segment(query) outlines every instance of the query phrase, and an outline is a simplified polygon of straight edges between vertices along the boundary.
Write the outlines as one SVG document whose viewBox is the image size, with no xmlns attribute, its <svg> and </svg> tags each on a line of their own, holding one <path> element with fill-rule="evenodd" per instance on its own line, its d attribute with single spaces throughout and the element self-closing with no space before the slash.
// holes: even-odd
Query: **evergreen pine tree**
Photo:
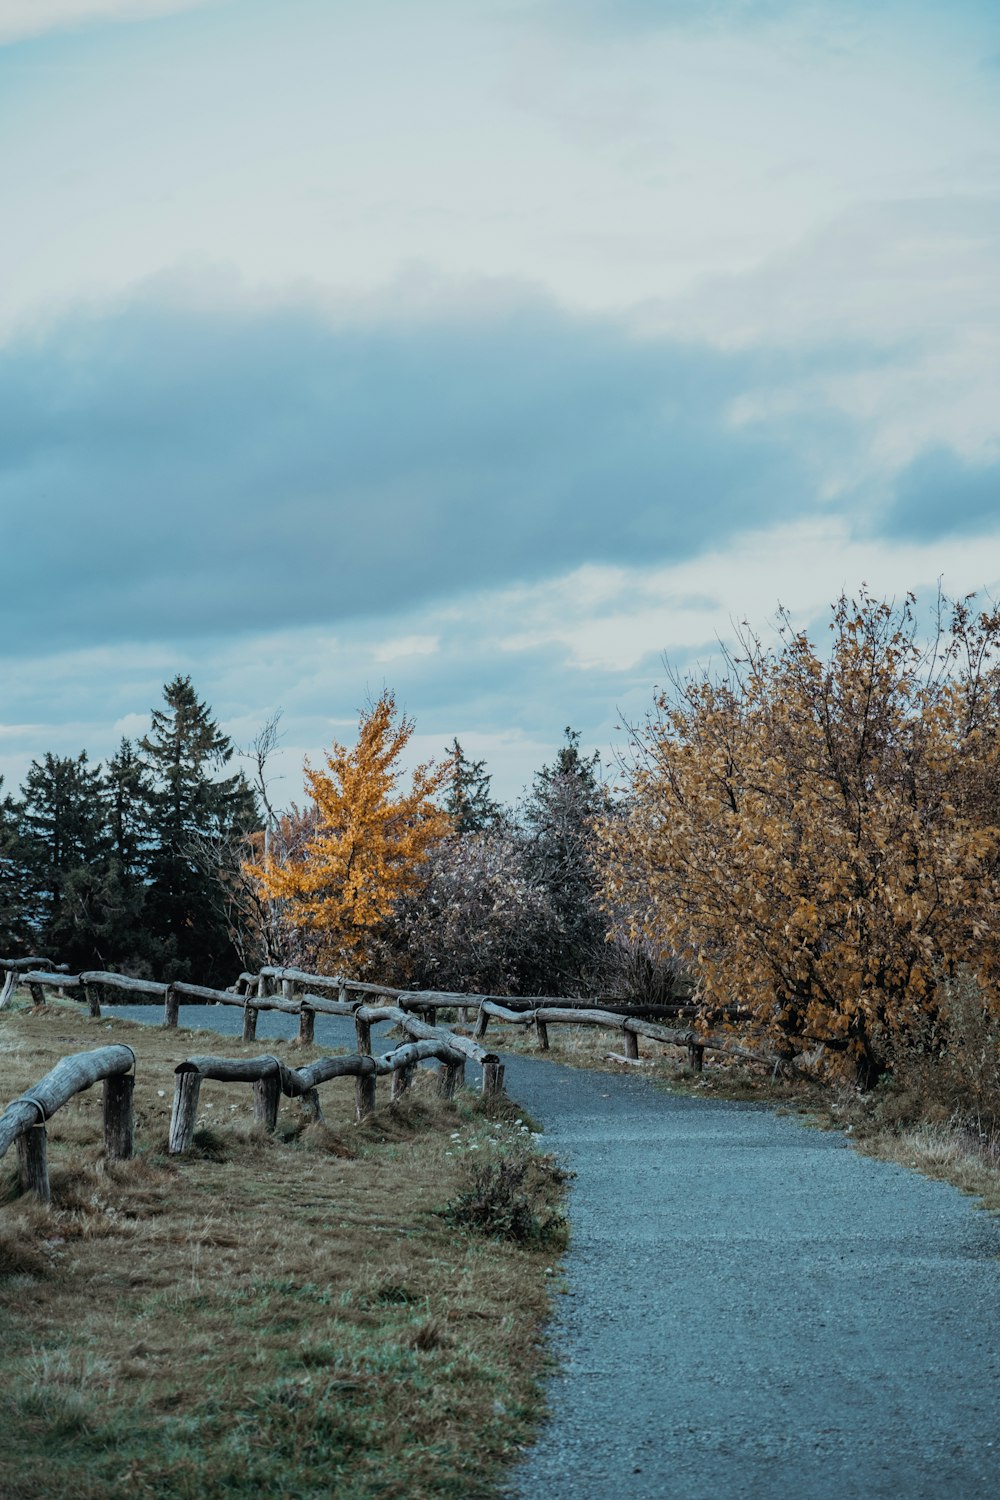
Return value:
<svg viewBox="0 0 1000 1500">
<path fill-rule="evenodd" d="M 164 687 L 165 708 L 153 710 L 151 732 L 139 742 L 152 787 L 148 795 L 155 840 L 150 856 L 146 912 L 159 949 L 155 962 L 163 975 L 211 984 L 231 981 L 238 959 L 231 938 L 221 891 L 235 838 L 258 823 L 254 794 L 241 773 L 221 778 L 216 774 L 232 759 L 233 745 L 212 718 L 209 708 L 198 700 L 189 677 L 179 675 Z M 219 850 L 217 877 L 206 871 L 204 853 L 207 844 Z"/>
<path fill-rule="evenodd" d="M 554 763 L 535 774 L 533 790 L 523 810 L 526 835 L 525 868 L 529 878 L 546 892 L 559 923 L 545 950 L 539 953 L 539 967 L 534 986 L 540 992 L 572 994 L 593 993 L 601 988 L 605 963 L 605 923 L 600 908 L 592 859 L 594 846 L 593 820 L 608 807 L 608 795 L 600 776 L 600 752 L 587 757 L 580 754 L 580 734 L 567 726 L 565 744 L 559 749 Z"/>
<path fill-rule="evenodd" d="M 31 765 L 23 785 L 19 835 L 13 851 L 22 868 L 26 923 L 40 951 L 74 967 L 89 967 L 101 961 L 99 941 L 103 924 L 102 885 L 108 848 L 99 769 L 90 767 L 85 751 L 76 757 L 56 757 L 49 753 Z"/>
<path fill-rule="evenodd" d="M 490 797 L 491 777 L 485 768 L 485 760 L 471 761 L 466 756 L 456 737 L 448 752 L 452 767 L 444 807 L 453 820 L 454 831 L 458 834 L 481 832 L 495 823 L 501 814 L 501 807 Z"/>
<path fill-rule="evenodd" d="M 4 795 L 0 800 L 0 955 L 16 956 L 28 941 L 24 884 L 24 873 L 18 846 L 19 824 L 19 809 L 11 795 Z M 0 777 L 0 791 L 4 778 Z"/>
</svg>

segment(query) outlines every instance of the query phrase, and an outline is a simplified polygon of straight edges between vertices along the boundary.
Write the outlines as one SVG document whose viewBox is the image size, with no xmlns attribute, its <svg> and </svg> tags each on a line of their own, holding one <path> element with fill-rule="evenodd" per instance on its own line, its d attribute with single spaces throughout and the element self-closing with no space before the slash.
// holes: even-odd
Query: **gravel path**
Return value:
<svg viewBox="0 0 1000 1500">
<path fill-rule="evenodd" d="M 578 1174 L 569 1189 L 572 1238 L 552 1341 L 558 1368 L 550 1383 L 551 1421 L 507 1486 L 508 1500 L 863 1500 L 994 1500 L 1000 1492 L 1000 1226 L 952 1188 L 891 1165 L 859 1157 L 843 1141 L 757 1107 L 671 1095 L 639 1077 L 602 1075 L 530 1058 L 507 1056 L 507 1091 L 546 1127 L 545 1145 Z M 184 1020 L 228 1032 L 239 1029 L 240 1012 L 194 1006 Z M 317 1016 L 317 1042 L 350 1045 L 350 1023 Z M 295 1019 L 262 1012 L 260 1036 L 293 1034 Z M 136 1019 L 158 1021 L 148 1010 L 114 1008 Z"/>
<path fill-rule="evenodd" d="M 613 1077 L 513 1056 L 507 1059 L 507 1090 L 546 1126 L 546 1145 L 577 1173 L 570 1195 L 572 1239 L 553 1342 L 560 1368 L 550 1382 L 551 1421 L 508 1485 L 510 1500 L 727 1500 L 731 1498 L 991 1500 L 1000 1493 L 1000 1227 L 953 1189 L 894 1166 L 857 1156 L 837 1135 L 821 1133 L 761 1108 L 670 1095 L 638 1077 Z"/>
</svg>

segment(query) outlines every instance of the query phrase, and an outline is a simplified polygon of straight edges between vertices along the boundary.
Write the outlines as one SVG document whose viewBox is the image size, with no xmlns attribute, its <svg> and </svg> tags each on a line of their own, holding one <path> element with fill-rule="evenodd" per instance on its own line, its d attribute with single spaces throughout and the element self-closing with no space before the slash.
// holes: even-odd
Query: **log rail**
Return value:
<svg viewBox="0 0 1000 1500">
<path fill-rule="evenodd" d="M 52 1201 L 48 1174 L 46 1122 L 75 1095 L 104 1080 L 103 1114 L 105 1151 L 108 1160 L 130 1159 L 134 1150 L 133 1098 L 135 1055 L 128 1045 L 117 1044 L 65 1057 L 37 1083 L 7 1106 L 0 1116 L 0 1159 L 4 1156 L 12 1143 L 17 1143 L 22 1190 L 35 1192 L 44 1203 Z"/>
</svg>

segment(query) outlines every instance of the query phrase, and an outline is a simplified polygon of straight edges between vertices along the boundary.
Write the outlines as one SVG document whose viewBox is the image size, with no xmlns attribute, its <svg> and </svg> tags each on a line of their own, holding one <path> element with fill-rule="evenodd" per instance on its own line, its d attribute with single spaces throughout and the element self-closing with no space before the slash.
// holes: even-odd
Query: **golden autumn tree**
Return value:
<svg viewBox="0 0 1000 1500">
<path fill-rule="evenodd" d="M 633 934 L 684 960 L 696 977 L 704 1021 L 716 1021 L 733 1002 L 744 1007 L 752 1026 L 789 1054 L 818 1047 L 849 1062 L 866 1085 L 880 1074 L 891 1042 L 927 1031 L 927 1017 L 940 1017 L 941 982 L 964 964 L 977 975 L 988 1005 L 999 998 L 995 913 L 1000 892 L 1000 612 L 974 614 L 968 600 L 950 606 L 950 620 L 929 647 L 919 639 L 912 597 L 897 607 L 863 593 L 857 601 L 841 597 L 832 613 L 830 652 L 824 656 L 781 616 L 778 643 L 768 650 L 747 633 L 721 679 L 675 679 L 635 739 L 627 812 L 605 822 L 600 836 L 607 908 L 631 913 Z"/>
<path fill-rule="evenodd" d="M 422 764 L 413 771 L 408 791 L 401 788 L 400 759 L 413 734 L 414 720 L 398 713 L 393 693 L 386 691 L 360 719 L 357 742 L 351 750 L 335 742 L 326 756 L 326 770 L 304 766 L 310 805 L 285 816 L 269 856 L 247 866 L 266 898 L 280 903 L 286 921 L 316 938 L 316 960 L 329 968 L 362 974 L 373 960 L 386 920 L 396 902 L 419 887 L 422 868 L 433 845 L 451 831 L 451 818 L 431 800 L 450 775 L 450 764 Z"/>
</svg>

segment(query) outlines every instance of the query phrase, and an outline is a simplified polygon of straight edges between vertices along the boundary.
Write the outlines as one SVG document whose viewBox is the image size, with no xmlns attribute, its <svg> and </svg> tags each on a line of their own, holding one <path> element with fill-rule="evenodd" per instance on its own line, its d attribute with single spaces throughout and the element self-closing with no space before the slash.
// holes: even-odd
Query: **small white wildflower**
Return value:
<svg viewBox="0 0 1000 1500">
<path fill-rule="evenodd" d="M 165 1090 L 160 1089 L 157 1092 L 158 1097 L 162 1098 L 165 1097 Z"/>
</svg>

